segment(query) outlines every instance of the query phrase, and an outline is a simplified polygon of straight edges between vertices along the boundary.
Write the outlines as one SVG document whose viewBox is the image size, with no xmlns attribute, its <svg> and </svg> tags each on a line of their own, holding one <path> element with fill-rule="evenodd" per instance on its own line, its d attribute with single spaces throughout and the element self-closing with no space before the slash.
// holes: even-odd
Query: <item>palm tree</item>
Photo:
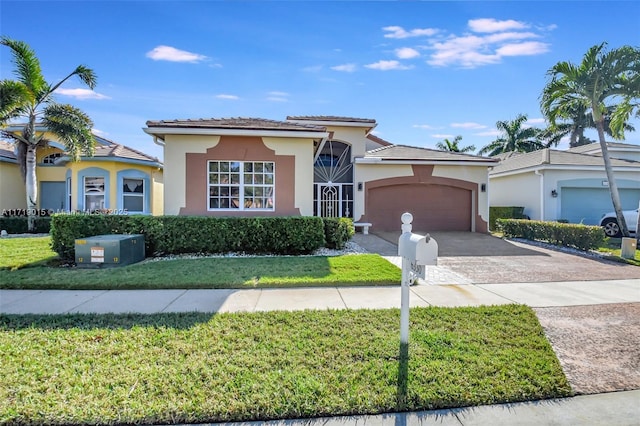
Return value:
<svg viewBox="0 0 640 426">
<path fill-rule="evenodd" d="M 592 47 L 587 51 L 579 65 L 564 61 L 559 62 L 546 72 L 550 78 L 543 91 L 541 98 L 541 109 L 553 127 L 558 118 L 566 117 L 573 110 L 580 107 L 590 112 L 597 131 L 610 190 L 613 205 L 622 234 L 628 238 L 629 233 L 622 211 L 618 188 L 612 168 L 605 136 L 606 120 L 610 116 L 610 128 L 615 139 L 624 139 L 625 125 L 632 113 L 639 114 L 640 84 L 640 50 L 629 46 L 625 46 L 609 51 L 605 50 L 606 42 Z"/>
<path fill-rule="evenodd" d="M 543 144 L 539 141 L 539 136 L 540 130 L 533 127 L 522 127 L 528 118 L 526 114 L 518 114 L 514 120 L 506 121 L 497 121 L 496 128 L 502 132 L 501 136 L 486 146 L 480 149 L 479 154 L 482 155 L 487 154 L 491 156 L 509 152 L 530 152 L 544 148 Z"/>
<path fill-rule="evenodd" d="M 21 131 L 17 132 L 2 131 L 2 135 L 12 140 L 17 145 L 18 159 L 26 191 L 29 232 L 35 231 L 35 216 L 37 203 L 36 148 L 47 146 L 50 141 L 45 138 L 46 132 L 53 134 L 64 144 L 66 151 L 74 161 L 79 159 L 81 153 L 93 155 L 95 141 L 91 133 L 92 121 L 84 112 L 70 105 L 56 103 L 53 97 L 54 92 L 60 85 L 73 76 L 77 77 L 92 90 L 96 85 L 96 77 L 93 70 L 81 65 L 62 80 L 52 85 L 46 82 L 41 71 L 40 63 L 33 50 L 26 43 L 1 36 L 0 44 L 7 47 L 11 50 L 17 80 L 0 80 L 0 128 L 4 128 L 10 120 L 23 118 L 27 121 Z M 43 126 L 46 131 L 38 131 L 36 124 Z"/>
<path fill-rule="evenodd" d="M 458 144 L 462 139 L 462 135 L 457 135 L 452 142 L 446 137 L 443 141 L 437 143 L 436 146 L 437 149 L 443 151 L 462 153 L 472 152 L 476 149 L 474 145 L 467 146 L 462 148 L 460 148 Z"/>
</svg>

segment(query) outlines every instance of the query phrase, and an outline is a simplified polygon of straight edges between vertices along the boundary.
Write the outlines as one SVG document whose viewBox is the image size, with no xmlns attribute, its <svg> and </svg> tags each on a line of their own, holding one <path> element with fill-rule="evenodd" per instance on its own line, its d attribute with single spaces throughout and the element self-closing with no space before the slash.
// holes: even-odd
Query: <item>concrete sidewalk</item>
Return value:
<svg viewBox="0 0 640 426">
<path fill-rule="evenodd" d="M 251 312 L 276 310 L 335 309 L 383 309 L 400 307 L 400 286 L 395 286 L 381 287 L 344 287 L 236 290 L 230 289 L 182 290 L 0 290 L 0 313 L 12 314 L 115 313 L 135 312 L 144 314 L 167 312 Z M 516 303 L 536 307 L 569 306 L 598 304 L 640 302 L 640 278 L 631 280 L 496 284 L 418 285 L 411 286 L 410 303 L 412 307 L 425 306 L 444 306 L 448 307 L 490 305 Z"/>
</svg>

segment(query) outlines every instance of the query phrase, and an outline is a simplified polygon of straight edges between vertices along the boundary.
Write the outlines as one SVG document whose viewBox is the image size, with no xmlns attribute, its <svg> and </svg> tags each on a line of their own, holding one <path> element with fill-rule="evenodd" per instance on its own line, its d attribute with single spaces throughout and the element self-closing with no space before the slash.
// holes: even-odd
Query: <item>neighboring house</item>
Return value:
<svg viewBox="0 0 640 426">
<path fill-rule="evenodd" d="M 546 149 L 529 153 L 504 156 L 499 164 L 490 171 L 490 206 L 519 206 L 525 208 L 524 213 L 534 220 L 566 220 L 572 223 L 581 223 L 589 225 L 597 225 L 602 215 L 613 210 L 604 164 L 600 152 L 599 144 L 590 144 L 565 151 Z M 613 169 L 615 174 L 623 209 L 637 209 L 640 198 L 640 161 L 633 161 L 640 152 L 640 146 L 625 144 L 609 144 Z"/>
<path fill-rule="evenodd" d="M 449 230 L 487 232 L 488 208 L 487 188 L 489 167 L 497 164 L 497 160 L 476 156 L 392 144 L 371 134 L 377 124 L 375 120 L 332 116 L 289 116 L 285 121 L 245 118 L 148 121 L 145 129 L 164 150 L 165 165 L 164 212 L 170 215 L 258 216 L 281 216 L 296 215 L 352 218 L 357 222 L 370 222 L 374 231 L 401 231 L 401 213 L 408 211 L 414 215 L 413 228 L 422 231 Z"/>
<path fill-rule="evenodd" d="M 163 207 L 163 164 L 157 159 L 141 152 L 95 135 L 96 144 L 94 157 L 83 156 L 79 162 L 73 162 L 65 154 L 63 145 L 53 140 L 48 147 L 37 149 L 38 208 L 58 212 L 73 211 L 92 212 L 98 210 L 120 214 L 146 214 L 161 215 Z M 21 177 L 14 149 L 14 145 L 5 141 L 0 141 L 0 211 L 7 213 L 13 210 L 26 209 L 25 185 Z M 20 127 L 16 125 L 3 129 L 7 131 L 20 131 Z"/>
</svg>

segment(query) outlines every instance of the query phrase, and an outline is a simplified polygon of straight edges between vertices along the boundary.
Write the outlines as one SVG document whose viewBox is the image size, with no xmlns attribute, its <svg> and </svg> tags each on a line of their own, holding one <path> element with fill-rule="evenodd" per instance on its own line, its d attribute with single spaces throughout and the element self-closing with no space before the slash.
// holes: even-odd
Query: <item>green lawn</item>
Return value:
<svg viewBox="0 0 640 426">
<path fill-rule="evenodd" d="M 0 315 L 0 351 L 2 355 L 0 391 L 0 424 L 95 424 L 190 423 L 345 415 L 431 409 L 540 399 L 570 395 L 572 391 L 533 311 L 522 305 L 465 308 L 412 308 L 408 363 L 399 356 L 399 310 L 352 310 L 218 314 L 100 315 L 29 316 Z"/>
<path fill-rule="evenodd" d="M 640 266 L 640 250 L 636 249 L 634 259 L 625 259 L 620 257 L 621 253 L 621 238 L 607 238 L 604 245 L 597 250 L 605 254 L 605 258 L 625 263 L 631 264 L 636 266 Z"/>
<path fill-rule="evenodd" d="M 241 288 L 356 285 L 396 285 L 401 281 L 401 271 L 379 255 L 371 254 L 336 256 L 303 256 L 212 258 L 182 259 L 149 261 L 122 267 L 98 269 L 84 269 L 73 267 L 61 267 L 56 265 L 56 254 L 49 249 L 50 237 L 36 238 L 0 239 L 0 288 L 10 289 L 126 289 L 193 288 Z"/>
</svg>

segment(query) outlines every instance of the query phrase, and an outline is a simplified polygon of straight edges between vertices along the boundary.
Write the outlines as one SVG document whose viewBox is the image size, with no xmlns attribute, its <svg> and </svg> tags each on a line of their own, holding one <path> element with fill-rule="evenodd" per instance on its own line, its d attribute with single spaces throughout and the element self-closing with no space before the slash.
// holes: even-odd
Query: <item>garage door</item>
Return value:
<svg viewBox="0 0 640 426">
<path fill-rule="evenodd" d="M 410 212 L 413 216 L 413 231 L 471 231 L 471 225 L 472 203 L 470 190 L 441 185 L 415 184 L 402 184 L 374 188 L 367 192 L 366 215 L 374 230 L 389 231 L 399 231 L 401 227 L 401 215 L 405 212 Z"/>
<path fill-rule="evenodd" d="M 561 191 L 561 219 L 565 219 L 572 223 L 582 223 L 588 225 L 597 225 L 603 214 L 613 211 L 613 207 L 610 194 L 609 189 L 605 188 L 572 188 L 563 187 Z M 623 210 L 637 209 L 640 198 L 640 190 L 636 189 L 627 189 L 621 188 L 619 191 Z"/>
</svg>

